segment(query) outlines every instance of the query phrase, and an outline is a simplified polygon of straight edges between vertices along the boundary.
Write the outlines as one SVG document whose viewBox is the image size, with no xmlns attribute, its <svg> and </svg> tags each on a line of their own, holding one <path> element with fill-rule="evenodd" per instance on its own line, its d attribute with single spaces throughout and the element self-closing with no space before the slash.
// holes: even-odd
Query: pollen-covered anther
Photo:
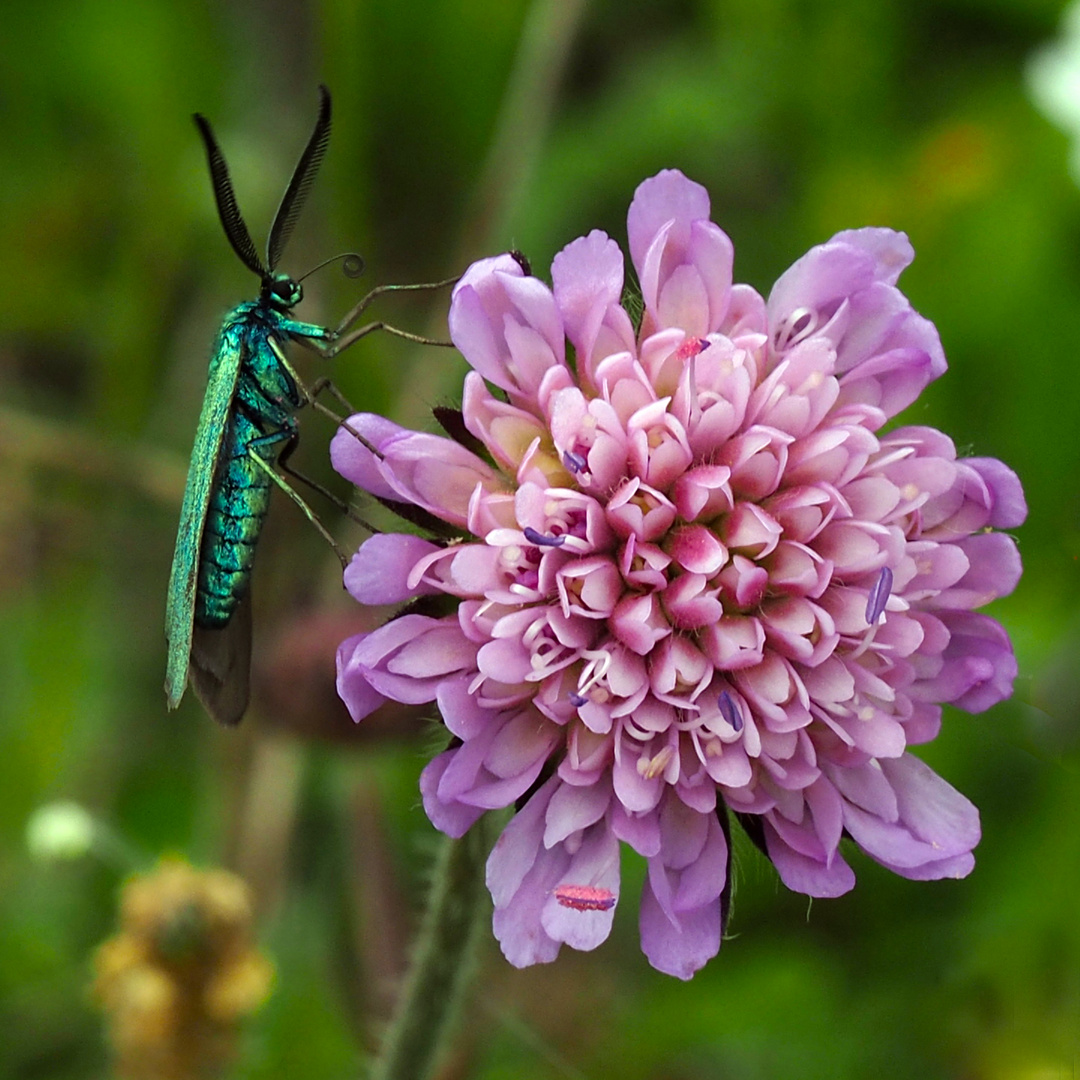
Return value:
<svg viewBox="0 0 1080 1080">
<path fill-rule="evenodd" d="M 562 884 L 553 889 L 553 896 L 561 906 L 580 911 L 607 911 L 615 906 L 616 896 L 611 890 L 590 885 Z"/>
<path fill-rule="evenodd" d="M 640 776 L 650 781 L 661 775 L 675 756 L 675 749 L 669 745 L 664 747 L 655 755 L 650 758 L 643 754 L 638 760 L 636 768 Z"/>
<path fill-rule="evenodd" d="M 698 355 L 709 347 L 709 343 L 705 338 L 691 336 L 686 338 L 676 351 L 676 358 L 680 360 L 688 360 Z"/>
<path fill-rule="evenodd" d="M 714 758 L 721 757 L 724 752 L 724 743 L 717 737 L 702 739 L 703 750 L 706 758 Z"/>
</svg>

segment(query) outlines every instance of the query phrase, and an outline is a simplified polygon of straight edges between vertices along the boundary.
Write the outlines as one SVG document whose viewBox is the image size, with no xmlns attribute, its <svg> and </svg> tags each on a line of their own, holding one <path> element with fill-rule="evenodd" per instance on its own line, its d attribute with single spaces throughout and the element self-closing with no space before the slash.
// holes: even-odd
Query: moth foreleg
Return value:
<svg viewBox="0 0 1080 1080">
<path fill-rule="evenodd" d="M 383 295 L 392 293 L 403 292 L 429 291 L 451 286 L 461 279 L 459 275 L 438 282 L 403 285 L 395 285 L 391 284 L 377 286 L 371 290 L 341 319 L 334 334 L 339 337 L 355 323 L 374 300 Z"/>
</svg>

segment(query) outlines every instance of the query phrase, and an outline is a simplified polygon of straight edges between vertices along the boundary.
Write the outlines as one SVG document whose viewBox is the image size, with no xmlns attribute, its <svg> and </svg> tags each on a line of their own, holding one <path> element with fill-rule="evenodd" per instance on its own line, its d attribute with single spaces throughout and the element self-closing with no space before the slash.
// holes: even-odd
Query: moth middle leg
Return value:
<svg viewBox="0 0 1080 1080">
<path fill-rule="evenodd" d="M 302 497 L 274 468 L 275 459 L 279 468 L 300 480 L 310 484 L 317 490 L 322 489 L 291 469 L 287 463 L 299 442 L 299 431 L 295 418 L 287 416 L 278 428 L 248 442 L 246 450 L 256 466 L 265 472 L 269 479 L 288 495 L 335 552 L 343 568 L 348 566 L 349 558 L 315 512 Z"/>
</svg>

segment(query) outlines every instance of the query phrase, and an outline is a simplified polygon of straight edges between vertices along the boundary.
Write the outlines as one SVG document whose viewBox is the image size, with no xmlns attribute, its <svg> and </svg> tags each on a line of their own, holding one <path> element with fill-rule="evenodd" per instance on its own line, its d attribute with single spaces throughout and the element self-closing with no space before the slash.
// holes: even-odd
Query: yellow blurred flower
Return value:
<svg viewBox="0 0 1080 1080">
<path fill-rule="evenodd" d="M 94 996 L 107 1015 L 118 1076 L 128 1080 L 194 1080 L 215 1075 L 233 1055 L 240 1022 L 263 1004 L 271 989 L 273 970 L 268 960 L 253 946 L 252 913 L 247 887 L 239 877 L 222 870 L 196 870 L 180 859 L 165 859 L 153 872 L 130 879 L 121 892 L 119 933 L 100 946 L 95 958 Z"/>
</svg>

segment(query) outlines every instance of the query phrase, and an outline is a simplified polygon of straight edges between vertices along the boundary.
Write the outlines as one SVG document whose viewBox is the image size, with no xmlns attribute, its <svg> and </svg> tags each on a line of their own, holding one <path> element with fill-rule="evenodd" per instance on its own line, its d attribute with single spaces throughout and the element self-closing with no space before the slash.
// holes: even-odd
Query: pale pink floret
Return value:
<svg viewBox="0 0 1080 1080">
<path fill-rule="evenodd" d="M 379 630 L 347 640 L 339 652 L 339 689 L 357 721 L 385 700 L 435 704 L 454 742 L 428 765 L 420 782 L 425 808 L 437 828 L 459 837 L 488 809 L 519 805 L 487 862 L 496 935 L 515 966 L 553 960 L 562 944 L 590 950 L 606 939 L 620 891 L 619 844 L 627 843 L 649 863 L 639 916 L 642 948 L 654 967 L 686 979 L 720 949 L 730 894 L 730 818 L 735 815 L 791 888 L 818 897 L 839 896 L 855 883 L 839 842 L 846 836 L 881 864 L 914 880 L 964 876 L 971 870 L 980 827 L 975 807 L 907 750 L 936 736 L 944 702 L 978 713 L 1009 695 L 1017 667 L 1007 635 L 995 620 L 972 610 L 1016 587 L 1021 561 L 1008 529 L 1021 525 L 1027 510 L 1016 474 L 992 458 L 958 459 L 949 438 L 926 427 L 881 428 L 946 369 L 938 334 L 895 286 L 914 253 L 905 236 L 882 228 L 843 232 L 803 256 L 777 282 L 766 302 L 749 286 L 732 284 L 732 243 L 711 221 L 705 189 L 670 169 L 640 185 L 628 214 L 629 249 L 646 307 L 638 330 L 621 304 L 625 264 L 617 244 L 598 230 L 568 245 L 553 261 L 551 290 L 508 254 L 474 264 L 455 288 L 449 321 L 454 342 L 474 368 L 464 383 L 463 422 L 494 464 L 449 439 L 412 432 L 363 413 L 332 444 L 338 470 L 389 505 L 407 503 L 455 528 L 456 540 L 377 534 L 364 543 L 346 572 L 346 586 L 362 604 L 420 604 Z M 456 598 L 456 615 L 420 614 L 434 597 Z"/>
</svg>

